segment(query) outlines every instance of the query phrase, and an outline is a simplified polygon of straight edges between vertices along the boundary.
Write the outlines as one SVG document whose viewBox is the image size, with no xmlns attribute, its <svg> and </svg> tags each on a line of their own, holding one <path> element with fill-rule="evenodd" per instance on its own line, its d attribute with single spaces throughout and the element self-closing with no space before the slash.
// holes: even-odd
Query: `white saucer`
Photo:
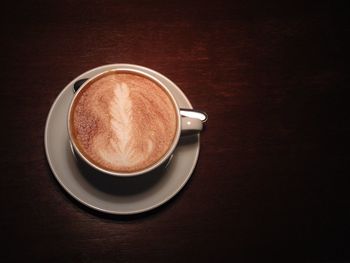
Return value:
<svg viewBox="0 0 350 263">
<path fill-rule="evenodd" d="M 144 67 L 127 64 L 112 64 L 99 67 L 86 72 L 79 76 L 68 84 L 57 97 L 51 108 L 47 118 L 45 130 L 45 148 L 48 161 L 54 175 L 62 187 L 73 197 L 81 203 L 93 209 L 107 213 L 116 214 L 134 214 L 144 212 L 160 206 L 176 195 L 184 186 L 190 177 L 194 169 L 198 159 L 199 151 L 199 135 L 181 138 L 178 146 L 170 163 L 166 169 L 153 173 L 130 178 L 119 178 L 111 176 L 93 173 L 79 165 L 71 151 L 68 139 L 67 124 L 67 113 L 70 102 L 73 97 L 73 84 L 78 80 L 84 78 L 89 78 L 103 71 L 115 68 L 125 68 L 138 69 L 154 76 L 169 88 L 181 108 L 192 108 L 192 105 L 182 91 L 171 81 L 159 73 Z"/>
</svg>

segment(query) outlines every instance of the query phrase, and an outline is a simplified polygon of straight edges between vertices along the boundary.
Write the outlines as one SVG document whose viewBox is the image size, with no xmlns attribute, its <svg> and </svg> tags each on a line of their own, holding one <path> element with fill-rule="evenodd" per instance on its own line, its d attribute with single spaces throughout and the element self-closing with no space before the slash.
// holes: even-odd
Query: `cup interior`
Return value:
<svg viewBox="0 0 350 263">
<path fill-rule="evenodd" d="M 174 97 L 166 86 L 160 81 L 154 77 L 146 73 L 139 70 L 131 69 L 125 69 L 119 68 L 117 69 L 109 70 L 96 75 L 85 82 L 81 86 L 77 92 L 75 93 L 70 105 L 68 113 L 68 129 L 69 139 L 74 151 L 79 157 L 82 161 L 98 171 L 109 175 L 125 177 L 135 176 L 151 172 L 169 160 L 175 149 L 178 143 L 180 137 L 181 131 L 181 117 L 179 107 Z M 107 75 L 113 73 L 125 73 L 134 74 L 148 79 L 155 83 L 159 87 L 167 94 L 173 105 L 175 110 L 176 120 L 176 128 L 175 135 L 172 142 L 170 146 L 164 155 L 158 160 L 152 164 L 142 169 L 135 171 L 130 172 L 110 170 L 100 166 L 85 155 L 78 145 L 72 131 L 72 112 L 75 102 L 80 95 L 88 87 L 94 82 L 102 78 Z"/>
</svg>

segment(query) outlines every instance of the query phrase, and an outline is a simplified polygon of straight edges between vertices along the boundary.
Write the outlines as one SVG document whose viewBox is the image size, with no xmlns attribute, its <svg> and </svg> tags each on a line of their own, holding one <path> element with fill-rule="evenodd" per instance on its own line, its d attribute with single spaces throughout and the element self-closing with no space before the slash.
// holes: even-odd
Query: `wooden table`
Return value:
<svg viewBox="0 0 350 263">
<path fill-rule="evenodd" d="M 2 5 L 1 26 L 1 147 L 1 230 L 2 246 L 1 261 L 86 262 L 223 262 L 261 261 L 330 262 L 350 260 L 349 171 L 349 116 L 346 112 L 349 97 L 346 36 L 350 34 L 348 15 L 344 6 L 328 1 L 313 3 L 290 1 L 212 1 L 28 1 L 21 3 L 12 0 L 10 6 Z M 52 173 L 46 159 L 43 142 L 45 121 L 51 105 L 63 87 L 78 75 L 91 68 L 110 63 L 130 63 L 146 66 L 162 73 L 178 84 L 196 108 L 205 110 L 210 118 L 201 138 L 200 158 L 190 181 L 174 199 L 159 208 L 147 213 L 128 217 L 106 215 L 84 207 L 70 197 L 59 185 Z"/>
</svg>

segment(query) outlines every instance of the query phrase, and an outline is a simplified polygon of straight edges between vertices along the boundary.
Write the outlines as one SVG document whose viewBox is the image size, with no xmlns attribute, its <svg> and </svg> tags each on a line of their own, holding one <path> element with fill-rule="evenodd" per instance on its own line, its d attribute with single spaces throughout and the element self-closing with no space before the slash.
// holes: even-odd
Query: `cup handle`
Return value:
<svg viewBox="0 0 350 263">
<path fill-rule="evenodd" d="M 183 117 L 188 117 L 198 119 L 202 121 L 202 123 L 205 123 L 207 121 L 208 117 L 207 113 L 203 111 L 190 109 L 180 108 L 180 115 Z"/>
<path fill-rule="evenodd" d="M 203 124 L 201 120 L 193 118 L 186 117 L 182 117 L 181 120 L 181 135 L 187 135 L 196 134 L 200 132 L 203 128 Z"/>
</svg>

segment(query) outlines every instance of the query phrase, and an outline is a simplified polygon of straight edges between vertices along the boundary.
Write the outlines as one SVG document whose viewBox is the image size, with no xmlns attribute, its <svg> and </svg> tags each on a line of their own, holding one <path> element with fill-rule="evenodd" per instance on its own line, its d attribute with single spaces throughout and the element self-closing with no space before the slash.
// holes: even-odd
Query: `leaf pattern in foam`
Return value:
<svg viewBox="0 0 350 263">
<path fill-rule="evenodd" d="M 150 138 L 143 138 L 143 144 L 145 148 L 143 151 L 137 150 L 135 148 L 137 144 L 133 138 L 133 132 L 132 101 L 130 95 L 130 90 L 127 84 L 123 83 L 114 86 L 113 96 L 109 104 L 110 123 L 112 135 L 108 142 L 108 146 L 99 150 L 99 154 L 101 158 L 109 163 L 114 165 L 127 167 L 128 166 L 136 165 L 147 157 L 154 149 L 154 144 Z"/>
<path fill-rule="evenodd" d="M 116 159 L 112 162 L 116 162 L 122 165 L 128 165 L 137 163 L 139 160 L 139 156 L 136 155 L 133 148 L 132 135 L 132 102 L 130 96 L 130 92 L 129 88 L 126 83 L 116 84 L 114 91 L 114 96 L 109 106 L 111 117 L 111 125 L 114 136 L 111 137 L 110 142 L 112 148 L 115 154 Z"/>
</svg>

